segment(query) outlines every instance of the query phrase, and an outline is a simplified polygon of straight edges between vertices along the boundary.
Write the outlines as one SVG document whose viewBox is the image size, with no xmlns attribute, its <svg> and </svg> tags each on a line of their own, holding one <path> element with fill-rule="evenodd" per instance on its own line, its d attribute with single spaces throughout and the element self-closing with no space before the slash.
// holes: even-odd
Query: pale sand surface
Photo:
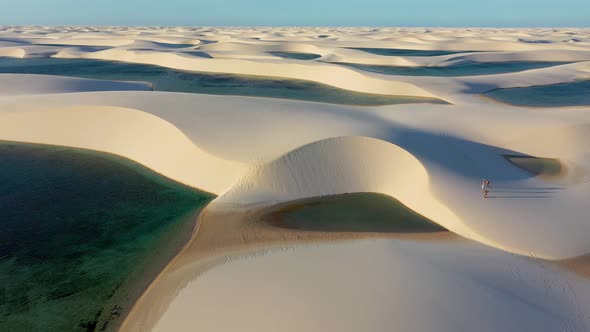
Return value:
<svg viewBox="0 0 590 332">
<path fill-rule="evenodd" d="M 590 255 L 585 255 L 578 257 L 561 261 L 557 264 L 559 264 L 569 270 L 573 271 L 579 275 L 585 278 L 590 279 Z"/>
<path fill-rule="evenodd" d="M 114 82 L 98 80 L 66 77 L 59 77 L 43 75 L 19 74 L 0 74 L 0 97 L 37 94 L 69 93 L 95 91 L 148 91 L 152 89 L 150 84 L 141 82 Z"/>
<path fill-rule="evenodd" d="M 467 241 L 450 232 L 414 233 L 379 233 L 325 232 L 278 228 L 271 225 L 265 220 L 270 212 L 277 208 L 246 208 L 231 204 L 213 202 L 201 214 L 193 237 L 183 251 L 170 263 L 140 300 L 135 309 L 125 322 L 122 329 L 131 331 L 152 330 L 164 312 L 169 312 L 169 306 L 177 294 L 201 274 L 212 268 L 241 257 L 279 248 L 356 239 L 386 238 L 395 239 L 408 239 L 421 242 L 460 242 Z M 168 329 L 183 329 L 182 324 L 168 327 Z"/>
<path fill-rule="evenodd" d="M 227 260 L 193 279 L 174 299 L 153 330 L 158 331 L 187 331 L 195 328 L 186 324 L 191 322 L 206 330 L 278 331 L 325 330 L 351 331 L 389 331 L 393 328 L 402 331 L 582 331 L 588 330 L 587 311 L 590 289 L 588 281 L 571 274 L 518 257 L 470 244 L 432 243 L 392 240 L 365 240 L 356 242 L 330 244 L 265 251 Z"/>
<path fill-rule="evenodd" d="M 542 261 L 516 256 L 521 255 L 553 260 L 576 259 L 590 253 L 587 205 L 590 194 L 590 182 L 586 176 L 573 176 L 558 185 L 508 162 L 503 155 L 525 155 L 554 159 L 582 170 L 590 170 L 590 107 L 520 108 L 488 101 L 479 95 L 493 89 L 561 83 L 590 78 L 590 29 L 446 29 L 184 28 L 0 27 L 0 56 L 86 58 L 153 64 L 173 68 L 218 73 L 249 74 L 309 80 L 360 92 L 432 97 L 448 101 L 453 105 L 414 104 L 373 107 L 357 107 L 275 99 L 151 92 L 148 84 L 27 75 L 0 74 L 0 140 L 62 145 L 103 151 L 125 156 L 177 181 L 220 195 L 201 215 L 198 230 L 183 252 L 166 268 L 139 301 L 125 325 L 127 330 L 181 330 L 199 327 L 208 330 L 274 330 L 291 328 L 301 330 L 389 330 L 397 324 L 405 331 L 583 331 L 588 329 L 588 282 L 580 276 Z M 415 242 L 416 235 L 336 234 L 316 233 L 270 228 L 254 221 L 262 209 L 275 204 L 311 197 L 352 192 L 373 192 L 388 195 L 451 231 L 452 241 L 432 241 L 432 234 L 420 235 L 425 241 Z M 384 75 L 343 67 L 336 62 L 413 66 L 448 66 L 468 63 L 505 61 L 563 61 L 569 64 L 514 73 L 465 77 L 419 77 Z M 349 47 L 463 51 L 467 52 L 437 56 L 382 56 Z M 322 55 L 316 60 L 281 59 L 270 52 L 302 52 Z M 479 186 L 483 177 L 492 179 L 492 198 L 483 200 Z M 561 264 L 583 275 L 585 260 Z M 356 242 L 323 244 L 348 239 Z M 277 252 L 278 246 L 295 249 Z"/>
</svg>

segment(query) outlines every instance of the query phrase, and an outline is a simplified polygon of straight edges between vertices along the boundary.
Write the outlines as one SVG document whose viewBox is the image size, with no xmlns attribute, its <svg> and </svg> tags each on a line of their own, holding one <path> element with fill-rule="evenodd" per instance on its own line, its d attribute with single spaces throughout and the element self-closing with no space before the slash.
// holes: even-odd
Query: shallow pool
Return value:
<svg viewBox="0 0 590 332">
<path fill-rule="evenodd" d="M 470 51 L 458 51 L 436 50 L 419 50 L 405 49 L 383 48 L 363 48 L 351 47 L 350 49 L 358 50 L 374 54 L 386 56 L 434 56 L 454 54 L 466 53 Z"/>
<path fill-rule="evenodd" d="M 321 57 L 321 55 L 311 53 L 291 52 L 268 52 L 271 54 L 279 57 L 288 59 L 305 60 L 311 60 L 316 59 Z"/>
</svg>

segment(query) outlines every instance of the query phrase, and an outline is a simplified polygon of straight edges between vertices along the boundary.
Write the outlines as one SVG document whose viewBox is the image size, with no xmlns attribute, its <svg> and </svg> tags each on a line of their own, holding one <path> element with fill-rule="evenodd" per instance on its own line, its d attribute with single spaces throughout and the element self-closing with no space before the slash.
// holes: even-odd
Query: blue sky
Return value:
<svg viewBox="0 0 590 332">
<path fill-rule="evenodd" d="M 66 0 L 0 0 L 0 25 L 40 24 L 45 25 L 150 25 L 213 26 L 414 26 L 435 27 L 439 26 L 530 27 L 590 26 L 590 0 L 420 0 L 301 0 L 295 1 L 273 0 Z"/>
</svg>

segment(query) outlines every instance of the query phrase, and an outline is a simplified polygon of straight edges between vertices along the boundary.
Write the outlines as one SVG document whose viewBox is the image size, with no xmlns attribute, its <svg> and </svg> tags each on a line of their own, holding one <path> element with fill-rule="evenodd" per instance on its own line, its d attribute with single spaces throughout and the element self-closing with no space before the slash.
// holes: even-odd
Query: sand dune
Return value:
<svg viewBox="0 0 590 332">
<path fill-rule="evenodd" d="M 404 331 L 583 331 L 588 329 L 588 281 L 544 260 L 574 259 L 590 254 L 588 213 L 590 154 L 586 143 L 590 140 L 590 107 L 538 108 L 512 107 L 481 98 L 480 94 L 493 89 L 552 84 L 590 78 L 590 29 L 457 29 L 287 28 L 13 27 L 0 27 L 0 57 L 50 57 L 106 60 L 148 64 L 191 71 L 268 76 L 313 81 L 359 92 L 434 97 L 449 101 L 452 105 L 418 104 L 365 107 L 273 99 L 157 92 L 148 83 L 106 81 L 36 75 L 0 74 L 0 140 L 62 145 L 107 152 L 130 158 L 174 180 L 219 195 L 200 217 L 199 229 L 183 252 L 172 262 L 140 300 L 123 327 L 129 330 L 186 330 L 196 326 L 208 330 L 390 330 L 393 325 Z M 391 197 L 457 235 L 447 242 L 418 241 L 416 237 L 375 240 L 376 235 L 335 235 L 276 229 L 256 222 L 260 212 L 275 205 L 299 199 L 353 192 L 377 192 Z M 335 62 L 407 66 L 455 66 L 467 63 L 512 62 L 516 61 L 573 62 L 557 66 L 504 74 L 456 77 L 420 77 L 385 75 L 345 67 Z M 564 168 L 553 179 L 506 160 L 507 155 L 547 158 Z M 352 47 L 456 51 L 461 53 L 431 56 L 389 56 L 373 54 Z M 284 59 L 271 52 L 314 53 L 322 57 L 312 60 Z M 488 200 L 481 197 L 480 184 L 483 177 L 492 179 L 492 191 Z M 364 241 L 325 244 L 360 237 Z"/>
<path fill-rule="evenodd" d="M 165 53 L 146 51 L 141 52 L 118 49 L 109 50 L 80 54 L 76 57 L 106 60 L 112 60 L 155 65 L 185 70 L 215 73 L 227 73 L 247 75 L 254 75 L 289 78 L 314 81 L 344 89 L 367 93 L 427 97 L 436 97 L 427 91 L 411 84 L 399 81 L 393 81 L 370 75 L 366 75 L 347 68 L 314 62 L 308 63 L 294 62 L 288 65 L 282 62 L 267 62 L 228 58 L 224 59 L 210 59 L 180 55 L 170 52 Z"/>
<path fill-rule="evenodd" d="M 12 74 L 0 74 L 0 96 L 10 96 L 40 94 L 69 93 L 95 91 L 139 90 L 140 91 L 152 90 L 151 84 L 139 82 L 111 82 L 98 80 L 63 77 L 59 77 L 44 75 Z"/>
<path fill-rule="evenodd" d="M 80 104 L 114 106 L 113 117 L 121 107 L 137 110 L 133 114 L 151 113 L 150 119 L 179 131 L 206 154 L 188 153 L 183 149 L 167 149 L 167 160 L 193 160 L 188 165 L 168 164 L 147 148 L 162 138 L 154 136 L 151 144 L 147 140 L 142 154 L 112 151 L 111 145 L 120 144 L 122 150 L 129 144 L 114 135 L 107 151 L 129 157 L 175 180 L 227 197 L 230 202 L 269 204 L 306 197 L 349 192 L 368 191 L 391 195 L 443 226 L 469 238 L 516 253 L 554 259 L 576 256 L 590 252 L 586 239 L 587 225 L 583 206 L 589 188 L 587 183 L 557 190 L 505 160 L 504 155 L 518 153 L 557 158 L 563 155 L 539 154 L 544 145 L 536 142 L 511 146 L 503 139 L 508 136 L 519 137 L 524 121 L 534 114 L 539 121 L 527 128 L 563 127 L 552 116 L 543 121 L 539 111 L 523 110 L 515 114 L 508 111 L 499 119 L 500 107 L 481 107 L 476 111 L 469 106 L 429 106 L 431 115 L 418 116 L 416 112 L 425 106 L 391 106 L 372 109 L 254 98 L 209 96 L 148 92 L 104 92 L 31 97 L 26 104 L 21 100 L 7 100 L 2 109 L 10 110 L 4 117 L 1 139 L 65 145 L 76 136 L 77 146 L 103 150 L 93 145 L 109 132 L 117 132 L 124 124 L 107 117 L 102 121 L 89 122 L 84 115 L 79 118 L 86 129 L 89 125 L 100 128 L 87 144 L 80 139 L 80 130 L 72 129 L 72 135 L 57 141 L 53 133 L 66 134 L 57 124 L 64 119 L 73 120 Z M 479 183 L 484 176 L 494 179 L 495 186 L 505 188 L 497 199 L 485 201 L 480 196 Z M 206 166 L 213 160 L 227 160 L 227 166 L 209 174 L 198 174 L 192 171 L 201 158 Z M 328 138 L 340 136 L 368 136 L 381 140 L 349 139 L 330 140 L 288 154 L 304 145 Z M 567 157 L 584 168 L 590 169 L 584 146 Z M 501 128 L 505 134 L 482 133 L 472 124 L 486 120 L 488 129 Z M 17 130 L 32 120 L 40 126 L 34 131 Z M 415 181 L 401 185 L 402 190 L 394 188 L 406 175 Z M 87 106 L 85 112 L 94 112 L 98 118 L 104 113 Z M 448 117 L 452 113 L 452 128 L 440 116 Z M 569 216 L 557 225 L 554 221 L 565 213 Z M 56 125 L 51 127 L 44 125 L 53 117 Z M 60 109 L 60 115 L 52 115 L 48 110 Z M 536 192 L 541 192 L 542 199 L 534 199 Z M 245 136 L 244 129 L 257 133 Z M 568 131 L 562 131 L 566 145 Z M 162 151 L 169 143 L 160 143 Z M 136 138 L 145 141 L 143 133 Z M 277 136 L 276 132 L 291 133 Z"/>
<path fill-rule="evenodd" d="M 0 125 L 1 139 L 5 140 L 52 144 L 96 150 L 124 156 L 140 163 L 174 180 L 215 193 L 222 192 L 232 185 L 232 181 L 245 167 L 237 162 L 227 161 L 211 155 L 195 146 L 182 132 L 172 125 L 152 115 L 132 109 L 117 107 L 77 106 L 46 108 L 37 111 L 31 106 L 16 105 L 9 103 L 1 107 L 9 110 L 2 118 Z"/>
<path fill-rule="evenodd" d="M 27 52 L 23 49 L 17 46 L 15 47 L 8 46 L 10 47 L 4 47 L 0 48 L 0 56 L 5 57 L 18 58 L 22 58 L 26 56 Z"/>
<path fill-rule="evenodd" d="M 435 217 L 435 220 L 448 229 L 469 234 L 468 228 L 446 207 L 430 194 L 428 173 L 422 164 L 408 152 L 397 146 L 378 139 L 362 137 L 340 137 L 312 143 L 289 153 L 278 159 L 257 167 L 253 167 L 245 177 L 229 192 L 220 197 L 217 201 L 238 204 L 271 204 L 308 197 L 333 195 L 350 192 L 376 192 L 388 195 L 399 200 L 405 205 L 429 218 Z"/>
<path fill-rule="evenodd" d="M 401 331 L 582 331 L 589 327 L 585 317 L 590 288 L 582 279 L 530 261 L 470 244 L 436 243 L 416 243 L 392 240 L 364 241 L 264 252 L 229 261 L 204 273 L 180 292 L 155 327 L 153 331 L 187 330 L 183 322 L 194 321 L 206 330 L 283 331 L 323 330 L 356 331 L 360 330 L 391 331 L 392 327 Z"/>
</svg>

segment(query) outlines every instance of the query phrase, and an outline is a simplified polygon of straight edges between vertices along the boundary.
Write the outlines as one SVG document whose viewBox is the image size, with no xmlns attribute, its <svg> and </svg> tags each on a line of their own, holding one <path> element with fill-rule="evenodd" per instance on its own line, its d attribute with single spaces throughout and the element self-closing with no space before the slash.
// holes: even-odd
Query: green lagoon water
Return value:
<svg viewBox="0 0 590 332">
<path fill-rule="evenodd" d="M 314 231 L 337 232 L 432 232 L 445 231 L 445 229 L 426 218 L 411 210 L 398 201 L 385 195 L 370 193 L 355 193 L 342 195 L 314 198 L 283 204 L 263 218 L 275 226 L 281 227 Z"/>
<path fill-rule="evenodd" d="M 467 53 L 470 51 L 457 51 L 435 50 L 421 50 L 401 49 L 379 48 L 365 48 L 351 47 L 350 49 L 358 50 L 374 54 L 386 56 L 434 56 L 456 54 L 463 53 Z"/>
<path fill-rule="evenodd" d="M 288 59 L 305 60 L 311 60 L 316 59 L 321 57 L 321 55 L 309 53 L 293 52 L 270 52 L 270 54 L 284 58 Z"/>
<path fill-rule="evenodd" d="M 183 71 L 162 67 L 149 65 L 107 61 L 82 59 L 31 58 L 25 59 L 18 59 L 0 58 L 0 73 L 21 73 L 55 75 L 98 79 L 151 82 L 155 90 L 194 93 L 222 95 L 235 95 L 301 100 L 327 103 L 372 106 L 411 103 L 447 103 L 439 99 L 402 96 L 394 96 L 363 93 L 340 89 L 317 83 L 308 81 L 256 76 L 213 74 Z"/>
<path fill-rule="evenodd" d="M 590 105 L 590 80 L 583 80 L 566 83 L 518 88 L 498 89 L 486 93 L 483 95 L 501 102 L 517 106 L 544 107 L 581 106 Z"/>
<path fill-rule="evenodd" d="M 0 331 L 101 331 L 113 329 L 155 275 L 178 251 L 191 235 L 195 214 L 213 198 L 210 194 L 197 191 L 171 181 L 133 162 L 117 156 L 84 150 L 42 145 L 21 144 L 1 142 L 0 150 Z"/>
<path fill-rule="evenodd" d="M 536 176 L 555 176 L 560 174 L 564 170 L 564 166 L 560 160 L 556 158 L 545 158 L 528 156 L 512 155 L 505 155 L 504 157 L 510 162 L 515 165 Z"/>
<path fill-rule="evenodd" d="M 366 71 L 375 72 L 390 75 L 415 76 L 432 76 L 447 77 L 470 76 L 488 75 L 517 72 L 534 69 L 543 68 L 565 64 L 565 62 L 508 62 L 486 63 L 476 63 L 472 63 L 441 67 L 432 66 L 430 67 L 406 67 L 388 66 L 341 63 L 343 65 Z"/>
</svg>

